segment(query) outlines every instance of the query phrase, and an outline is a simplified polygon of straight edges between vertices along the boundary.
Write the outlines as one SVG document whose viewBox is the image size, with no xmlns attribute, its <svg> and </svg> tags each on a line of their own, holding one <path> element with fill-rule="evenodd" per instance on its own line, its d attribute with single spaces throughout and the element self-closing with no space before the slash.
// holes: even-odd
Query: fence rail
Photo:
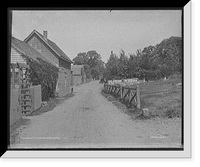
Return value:
<svg viewBox="0 0 200 167">
<path fill-rule="evenodd" d="M 140 91 L 139 84 L 136 85 L 134 89 L 134 87 L 129 87 L 114 85 L 110 85 L 106 83 L 105 85 L 104 83 L 104 89 L 106 92 L 106 93 L 110 94 L 116 98 L 117 98 L 129 107 L 131 107 L 135 106 L 139 109 L 141 108 L 140 103 Z"/>
</svg>

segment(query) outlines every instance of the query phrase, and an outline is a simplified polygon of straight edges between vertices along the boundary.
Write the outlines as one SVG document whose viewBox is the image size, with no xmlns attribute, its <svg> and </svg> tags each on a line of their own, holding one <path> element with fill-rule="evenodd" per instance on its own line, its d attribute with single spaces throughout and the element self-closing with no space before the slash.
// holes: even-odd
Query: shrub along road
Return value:
<svg viewBox="0 0 200 167">
<path fill-rule="evenodd" d="M 97 80 L 89 83 L 74 87 L 74 96 L 66 100 L 61 104 L 57 106 L 52 110 L 40 115 L 28 116 L 24 119 L 28 119 L 29 125 L 25 124 L 16 129 L 15 130 L 17 134 L 16 141 L 9 147 L 14 148 L 127 148 L 150 147 L 152 148 L 157 147 L 181 147 L 181 126 L 180 119 L 176 118 L 172 119 L 160 119 L 138 120 L 132 120 L 130 116 L 121 111 L 101 94 L 101 89 L 103 88 L 103 84 L 99 84 Z"/>
</svg>

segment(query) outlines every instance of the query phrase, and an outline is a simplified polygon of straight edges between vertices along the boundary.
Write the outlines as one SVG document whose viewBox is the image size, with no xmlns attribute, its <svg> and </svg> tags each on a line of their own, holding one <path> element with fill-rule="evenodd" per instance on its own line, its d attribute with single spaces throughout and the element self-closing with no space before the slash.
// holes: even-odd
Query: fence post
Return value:
<svg viewBox="0 0 200 167">
<path fill-rule="evenodd" d="M 137 102 L 137 108 L 140 109 L 141 108 L 140 101 L 140 91 L 139 84 L 137 84 L 136 96 Z"/>
<path fill-rule="evenodd" d="M 129 104 L 131 107 L 131 90 L 130 88 L 129 97 Z"/>
<path fill-rule="evenodd" d="M 124 98 L 123 97 L 123 89 L 121 85 L 120 86 L 120 99 Z"/>
</svg>

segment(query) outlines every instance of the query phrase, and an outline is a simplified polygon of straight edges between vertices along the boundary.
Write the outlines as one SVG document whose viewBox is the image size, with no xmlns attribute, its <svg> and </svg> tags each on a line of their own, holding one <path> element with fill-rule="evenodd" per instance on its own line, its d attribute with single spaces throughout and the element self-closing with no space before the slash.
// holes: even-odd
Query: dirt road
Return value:
<svg viewBox="0 0 200 167">
<path fill-rule="evenodd" d="M 121 111 L 104 97 L 102 96 L 100 92 L 103 85 L 96 81 L 74 87 L 74 96 L 52 110 L 41 115 L 25 117 L 30 120 L 30 125 L 18 128 L 19 138 L 18 142 L 14 143 L 10 148 L 117 148 L 157 147 L 180 147 L 181 136 L 180 123 L 175 120 L 171 121 L 167 120 L 164 121 L 158 120 L 133 121 L 130 117 Z"/>
</svg>

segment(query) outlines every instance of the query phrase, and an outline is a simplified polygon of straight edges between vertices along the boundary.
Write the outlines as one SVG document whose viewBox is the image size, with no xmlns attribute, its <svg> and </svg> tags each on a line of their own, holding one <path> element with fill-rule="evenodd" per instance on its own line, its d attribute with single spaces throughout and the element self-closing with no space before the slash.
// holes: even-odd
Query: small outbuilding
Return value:
<svg viewBox="0 0 200 167">
<path fill-rule="evenodd" d="M 86 75 L 84 71 L 84 66 L 82 65 L 72 65 L 71 67 L 73 75 L 73 84 L 75 85 L 79 85 L 85 83 L 86 83 Z"/>
</svg>

